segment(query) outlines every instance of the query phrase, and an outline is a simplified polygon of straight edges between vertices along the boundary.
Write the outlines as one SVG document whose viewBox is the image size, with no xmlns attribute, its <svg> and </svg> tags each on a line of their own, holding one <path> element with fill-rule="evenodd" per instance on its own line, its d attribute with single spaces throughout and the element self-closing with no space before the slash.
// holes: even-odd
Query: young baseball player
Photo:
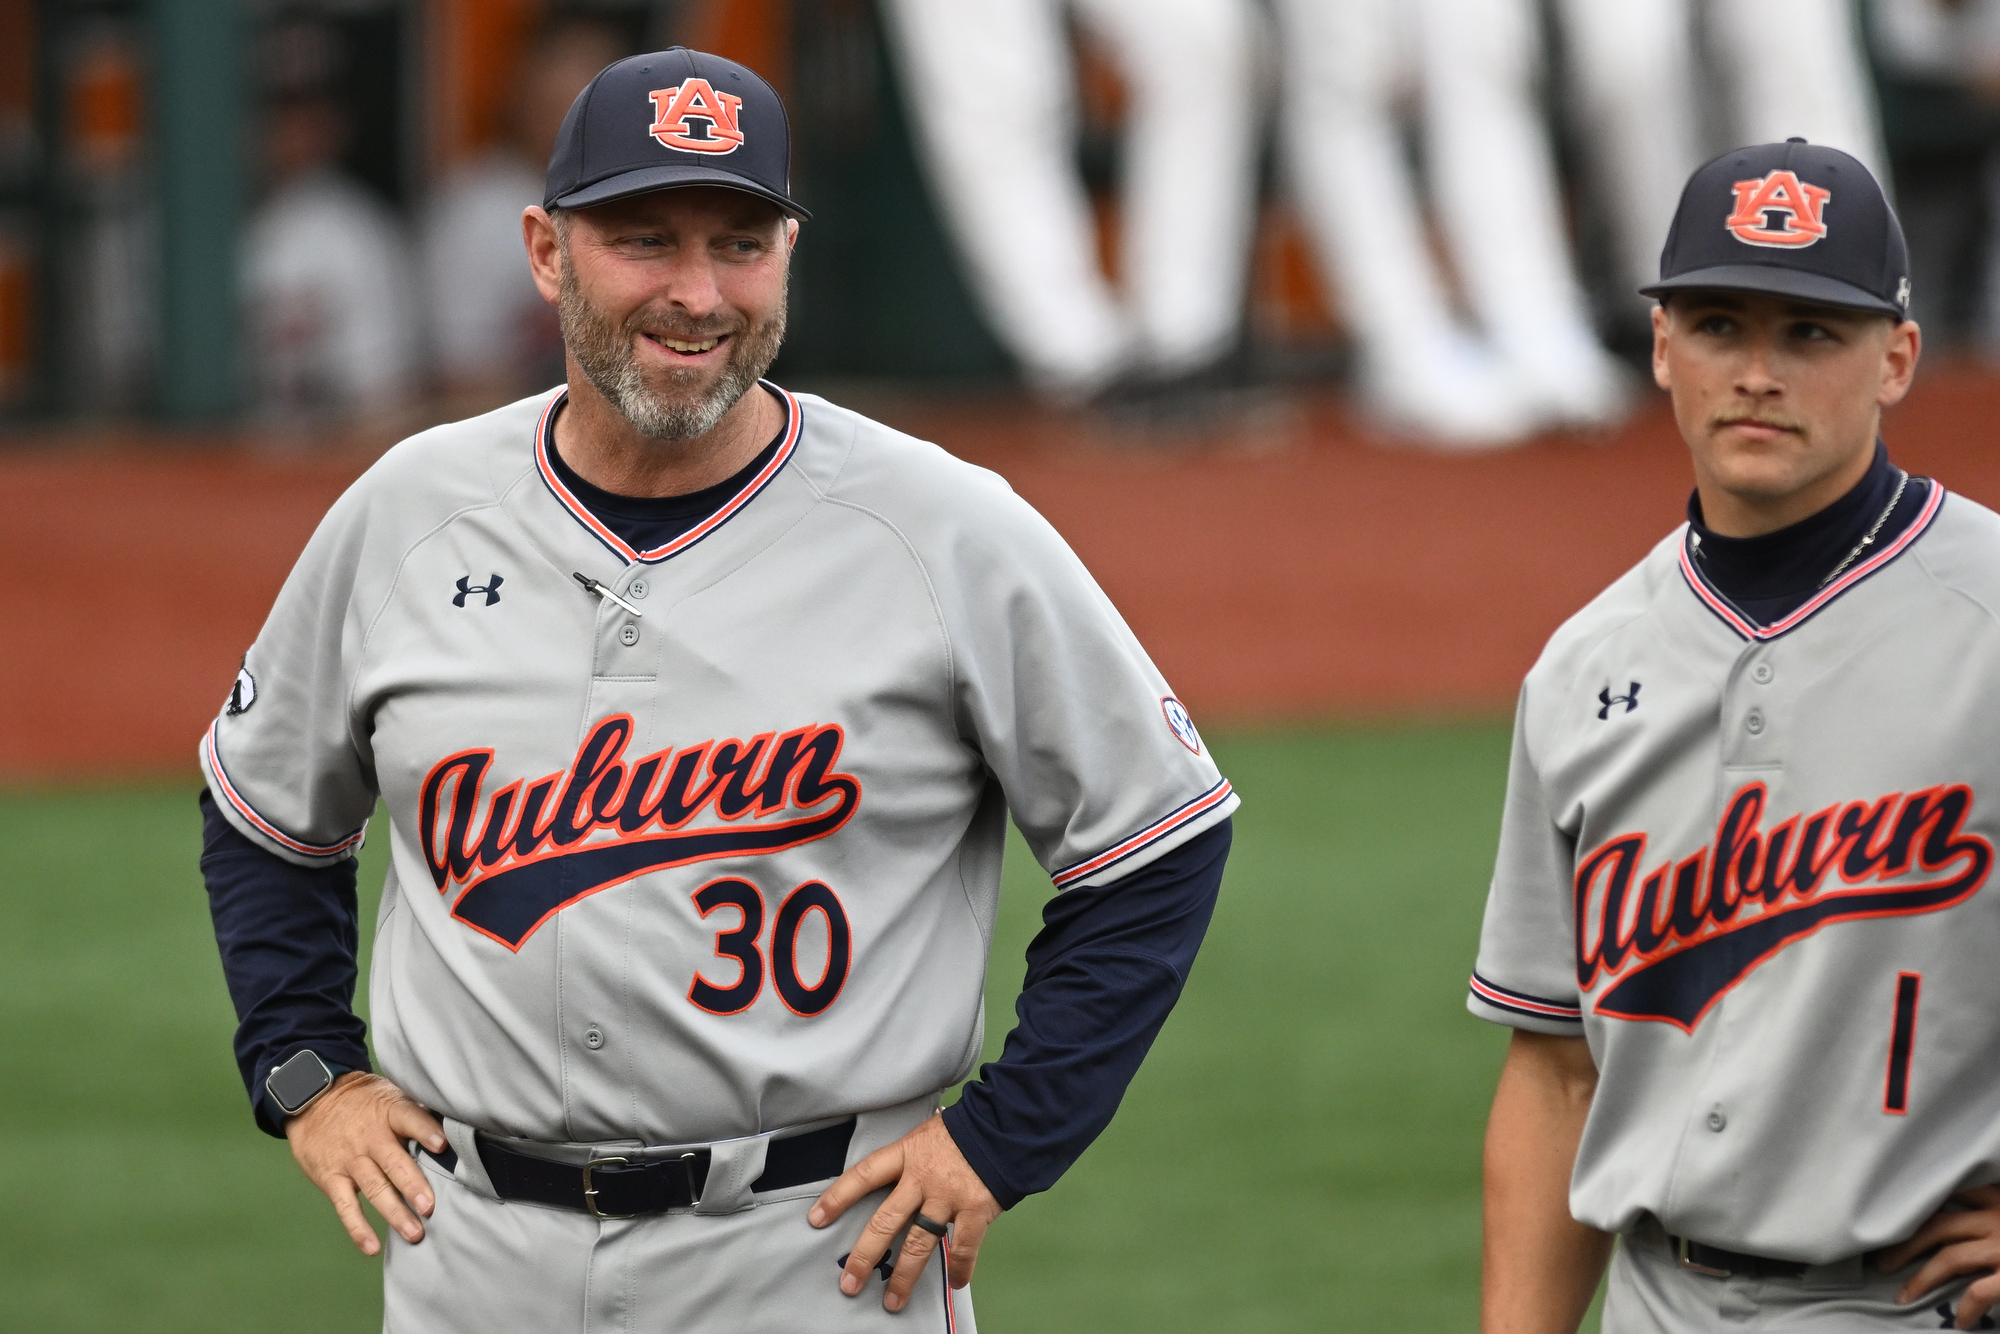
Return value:
<svg viewBox="0 0 2000 1334">
<path fill-rule="evenodd" d="M 1662 253 L 1653 360 L 1695 467 L 1687 522 L 1556 633 L 1522 688 L 1500 847 L 1468 1007 L 1515 1030 L 1486 1135 L 1485 1330 L 1574 1332 L 1610 1259 L 1605 1330 L 1654 1332 L 1991 1328 L 2000 1276 L 2000 904 L 1987 889 L 2000 832 L 2000 753 L 1986 735 L 2000 682 L 2000 517 L 1894 465 L 1877 435 L 1881 411 L 1906 393 L 1919 356 L 1901 228 L 1876 182 L 1853 156 L 1796 139 L 1729 152 L 1694 172 Z"/>
<path fill-rule="evenodd" d="M 389 1331 L 706 1331 L 971 1330 L 968 1284 L 984 1230 L 1003 1209 L 1052 1183 L 1103 1127 L 1184 983 L 1220 882 L 1236 800 L 1179 703 L 1071 551 L 1000 479 L 855 414 L 761 380 L 783 337 L 787 262 L 805 212 L 789 195 L 786 114 L 770 87 L 741 65 L 677 48 L 608 66 L 574 102 L 524 232 L 536 284 L 559 311 L 569 359 L 565 388 L 404 441 L 337 502 L 295 567 L 200 752 L 207 781 L 204 874 L 239 1025 L 236 1050 L 261 1126 L 282 1135 L 364 1253 L 380 1250 L 357 1197 L 388 1221 L 384 1324 Z M 981 992 L 1009 814 L 1062 891 L 1047 908 L 1005 1053 L 941 1116 L 938 1095 L 968 1074 L 981 1048 Z M 391 851 L 370 979 L 377 1076 L 350 1005 L 355 978 L 355 847 L 379 796 Z"/>
</svg>

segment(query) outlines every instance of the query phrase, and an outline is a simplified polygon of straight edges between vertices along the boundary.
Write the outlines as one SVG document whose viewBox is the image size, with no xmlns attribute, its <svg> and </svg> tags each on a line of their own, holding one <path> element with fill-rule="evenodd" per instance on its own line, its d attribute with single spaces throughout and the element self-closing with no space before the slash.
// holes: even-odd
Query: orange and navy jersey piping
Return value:
<svg viewBox="0 0 2000 1334">
<path fill-rule="evenodd" d="M 1922 510 L 1894 540 L 1867 561 L 1861 562 L 1785 617 L 1767 626 L 1757 625 L 1708 582 L 1692 560 L 1691 530 L 1682 534 L 1678 562 L 1681 573 L 1690 590 L 1719 618 L 1742 638 L 1759 642 L 1773 640 L 1804 623 L 1847 590 L 1885 567 L 1920 537 L 1938 513 L 1947 492 L 1935 479 L 1928 479 L 1929 491 Z"/>
<path fill-rule="evenodd" d="M 1581 1006 L 1543 998 L 1501 986 L 1483 977 L 1474 970 L 1470 979 L 1470 990 L 1475 997 L 1488 1006 L 1507 1012 L 1545 1020 L 1580 1024 L 1583 1016 Z"/>
<path fill-rule="evenodd" d="M 1057 889 L 1064 889 L 1134 856 L 1198 819 L 1229 799 L 1233 791 L 1229 782 L 1225 779 L 1155 822 L 1095 856 L 1055 871 L 1052 878 Z"/>
<path fill-rule="evenodd" d="M 336 857 L 350 851 L 362 842 L 365 834 L 366 824 L 331 844 L 313 844 L 290 835 L 257 812 L 235 787 L 228 775 L 220 758 L 217 740 L 220 719 L 208 731 L 202 744 L 216 782 L 216 790 L 247 823 L 277 844 L 302 855 L 318 858 Z"/>
<path fill-rule="evenodd" d="M 625 563 L 656 564 L 672 558 L 700 542 L 748 505 L 781 471 L 797 447 L 802 421 L 801 405 L 792 393 L 768 381 L 758 383 L 779 397 L 787 414 L 786 426 L 773 457 L 743 488 L 704 520 L 671 541 L 647 551 L 639 551 L 623 540 L 577 499 L 560 478 L 550 459 L 550 443 L 556 414 L 568 397 L 567 387 L 556 392 L 542 411 L 535 432 L 535 461 L 539 475 L 558 503 L 582 526 Z"/>
</svg>

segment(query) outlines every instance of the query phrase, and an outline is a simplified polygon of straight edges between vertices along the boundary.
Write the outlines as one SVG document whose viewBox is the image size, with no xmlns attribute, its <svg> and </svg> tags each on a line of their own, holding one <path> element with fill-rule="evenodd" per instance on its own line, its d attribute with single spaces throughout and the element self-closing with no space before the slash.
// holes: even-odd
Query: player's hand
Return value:
<svg viewBox="0 0 2000 1334">
<path fill-rule="evenodd" d="M 1956 1327 L 1962 1331 L 1977 1328 L 1982 1318 L 2000 1299 L 2000 1186 L 1987 1185 L 1958 1192 L 1907 1241 L 1883 1253 L 1877 1265 L 1885 1274 L 1903 1267 L 1928 1251 L 1937 1251 L 1897 1294 L 1897 1302 L 1908 1304 L 1957 1277 L 1970 1273 L 1982 1275 L 1964 1293 L 1956 1310 Z"/>
<path fill-rule="evenodd" d="M 939 1115 L 935 1114 L 917 1128 L 855 1164 L 821 1194 L 807 1216 L 813 1227 L 824 1227 L 842 1216 L 857 1200 L 887 1185 L 895 1188 L 874 1214 L 851 1251 L 839 1282 L 842 1292 L 857 1296 L 901 1229 L 908 1229 L 882 1303 L 891 1313 L 903 1309 L 939 1238 L 910 1222 L 917 1213 L 951 1227 L 948 1274 L 951 1287 L 963 1288 L 970 1282 L 985 1231 L 1003 1210 L 958 1149 Z"/>
<path fill-rule="evenodd" d="M 439 1153 L 448 1144 L 440 1123 L 388 1079 L 364 1072 L 348 1072 L 302 1113 L 286 1122 L 286 1132 L 294 1157 L 307 1177 L 326 1194 L 353 1242 L 363 1254 L 373 1256 L 382 1249 L 378 1237 L 363 1215 L 358 1197 L 365 1196 L 384 1220 L 409 1242 L 420 1242 L 425 1232 L 417 1215 L 429 1216 L 435 1204 L 427 1179 L 404 1146 L 411 1138 Z"/>
</svg>

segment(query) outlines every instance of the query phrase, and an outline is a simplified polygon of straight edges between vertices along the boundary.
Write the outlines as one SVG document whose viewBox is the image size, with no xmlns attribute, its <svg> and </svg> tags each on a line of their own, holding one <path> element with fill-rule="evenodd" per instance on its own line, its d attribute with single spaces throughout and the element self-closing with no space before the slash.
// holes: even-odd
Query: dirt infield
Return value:
<svg viewBox="0 0 2000 1334">
<path fill-rule="evenodd" d="M 1366 437 L 1332 398 L 1279 407 L 1219 439 L 1154 447 L 1001 402 L 855 403 L 1003 474 L 1072 541 L 1201 722 L 1508 709 L 1520 677 L 1551 629 L 1677 523 L 1688 484 L 1684 453 L 1661 401 L 1608 440 L 1551 439 L 1499 455 L 1443 458 Z M 227 691 L 236 664 L 314 523 L 366 460 L 282 458 L 240 448 L 129 440 L 75 447 L 34 439 L 0 451 L 0 626 L 0 783 L 191 770 L 196 739 Z M 2000 505 L 2000 378 L 1962 368 L 1930 374 L 1885 428 L 1899 462 L 1983 503 Z"/>
</svg>

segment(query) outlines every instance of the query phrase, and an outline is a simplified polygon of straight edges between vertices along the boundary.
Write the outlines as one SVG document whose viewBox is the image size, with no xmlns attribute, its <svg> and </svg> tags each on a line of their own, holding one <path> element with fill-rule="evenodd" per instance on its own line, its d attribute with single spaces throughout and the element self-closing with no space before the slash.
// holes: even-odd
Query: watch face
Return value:
<svg viewBox="0 0 2000 1334">
<path fill-rule="evenodd" d="M 282 1111 L 289 1115 L 295 1113 L 333 1082 L 333 1074 L 315 1053 L 303 1050 L 273 1070 L 266 1083 L 266 1088 Z"/>
</svg>

